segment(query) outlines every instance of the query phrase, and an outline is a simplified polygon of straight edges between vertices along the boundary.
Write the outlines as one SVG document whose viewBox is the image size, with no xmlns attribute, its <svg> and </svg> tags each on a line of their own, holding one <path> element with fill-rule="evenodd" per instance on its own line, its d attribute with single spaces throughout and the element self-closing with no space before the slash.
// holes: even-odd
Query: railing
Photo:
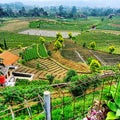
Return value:
<svg viewBox="0 0 120 120">
<path fill-rule="evenodd" d="M 38 119 L 41 120 L 81 120 L 88 114 L 96 102 L 97 100 L 97 108 L 98 110 L 101 109 L 101 104 L 103 104 L 104 100 L 104 98 L 107 94 L 111 92 L 113 84 L 114 85 L 118 85 L 120 81 L 120 73 L 106 73 L 108 74 L 98 75 L 100 76 L 97 75 L 93 77 L 86 78 L 82 81 L 76 82 L 78 83 L 73 82 L 73 83 L 58 84 L 52 85 L 53 87 L 53 92 L 45 91 L 44 93 L 44 97 L 42 97 L 39 95 L 36 97 L 32 99 L 28 100 L 24 100 L 24 103 L 19 104 L 15 106 L 9 106 L 9 108 L 0 112 L 0 120 L 2 120 L 2 118 L 8 117 L 9 119 L 7 120 L 15 120 L 15 116 L 19 116 L 19 112 L 23 110 L 28 117 L 28 120 L 33 120 L 38 116 L 42 115 L 45 116 Z M 32 110 L 37 110 L 32 107 L 35 105 L 39 106 L 40 111 L 39 109 L 37 112 L 37 114 L 32 115 Z M 118 87 L 116 87 L 116 91 L 115 91 L 117 94 Z M 74 88 L 77 91 L 73 91 Z M 97 119 L 100 120 L 105 120 L 103 119 Z M 76 89 L 77 87 L 78 89 L 78 90 Z M 79 93 L 79 94 L 77 93 L 78 91 Z M 106 103 L 108 101 L 107 99 Z M 107 91 L 106 89 L 107 87 Z"/>
</svg>

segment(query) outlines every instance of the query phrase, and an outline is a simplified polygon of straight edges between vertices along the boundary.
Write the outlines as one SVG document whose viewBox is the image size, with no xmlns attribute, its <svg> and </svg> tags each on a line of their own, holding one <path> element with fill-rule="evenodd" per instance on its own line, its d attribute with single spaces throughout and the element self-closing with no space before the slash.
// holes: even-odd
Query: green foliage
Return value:
<svg viewBox="0 0 120 120">
<path fill-rule="evenodd" d="M 112 54 L 115 50 L 115 46 L 110 46 L 109 49 L 109 53 Z"/>
<path fill-rule="evenodd" d="M 71 32 L 69 32 L 68 35 L 69 39 L 73 39 L 71 38 L 73 37 Z"/>
<path fill-rule="evenodd" d="M 2 54 L 3 50 L 0 46 L 0 54 L 1 52 Z"/>
<path fill-rule="evenodd" d="M 92 61 L 94 59 L 92 57 L 88 57 L 86 62 L 89 66 Z"/>
<path fill-rule="evenodd" d="M 47 75 L 46 78 L 49 82 L 49 84 L 52 84 L 54 79 L 54 77 L 51 73 L 51 75 Z"/>
<path fill-rule="evenodd" d="M 7 50 L 8 49 L 7 44 L 5 38 L 4 40 L 4 49 Z"/>
<path fill-rule="evenodd" d="M 44 37 L 39 37 L 40 43 L 42 43 L 42 44 L 46 42 L 44 41 L 46 41 Z"/>
<path fill-rule="evenodd" d="M 111 111 L 107 113 L 107 117 L 106 120 L 112 120 L 110 119 L 115 120 L 119 120 L 120 118 L 120 93 L 119 95 L 120 89 L 120 83 L 117 84 L 119 85 L 113 86 L 112 87 L 110 92 L 111 94 L 109 96 L 110 99 L 109 100 L 107 104 L 107 105 L 110 110 Z M 116 90 L 117 88 L 117 92 Z"/>
<path fill-rule="evenodd" d="M 56 39 L 61 38 L 62 38 L 62 35 L 59 31 L 56 35 Z"/>
<path fill-rule="evenodd" d="M 37 63 L 36 66 L 37 69 L 40 69 L 41 65 L 40 63 Z"/>
<path fill-rule="evenodd" d="M 58 41 L 57 40 L 54 44 L 56 50 L 58 50 L 62 48 L 62 44 Z"/>
<path fill-rule="evenodd" d="M 100 64 L 97 60 L 93 59 L 90 64 L 90 70 L 93 72 L 99 72 L 99 69 L 101 65 Z"/>
<path fill-rule="evenodd" d="M 49 49 L 47 53 L 50 57 L 52 54 L 52 53 Z"/>
<path fill-rule="evenodd" d="M 95 42 L 91 42 L 90 45 L 90 46 L 92 49 L 93 51 L 95 49 L 96 45 L 96 43 Z"/>
<path fill-rule="evenodd" d="M 44 58 L 48 57 L 48 55 L 45 47 L 44 44 L 41 44 L 37 45 L 35 44 L 25 49 L 21 55 L 22 55 L 22 59 L 25 59 L 23 60 L 28 61 L 39 58 L 40 57 L 44 57 L 42 58 L 46 57 Z"/>
<path fill-rule="evenodd" d="M 57 42 L 58 40 L 62 45 L 63 47 L 64 39 L 61 37 L 57 38 Z"/>
<path fill-rule="evenodd" d="M 86 48 L 86 43 L 84 42 L 82 46 L 85 48 Z"/>
<path fill-rule="evenodd" d="M 22 47 L 22 45 L 18 45 L 18 49 L 21 49 Z"/>
<path fill-rule="evenodd" d="M 86 75 L 82 75 L 84 76 L 81 76 L 81 78 L 78 78 L 80 79 L 70 84 L 70 89 L 69 89 L 71 93 L 75 96 L 79 96 L 83 95 L 85 91 L 94 86 L 96 88 L 99 84 L 100 86 L 100 84 L 102 80 L 98 79 L 100 78 L 96 76 L 94 77 L 90 77 Z"/>
<path fill-rule="evenodd" d="M 64 79 L 65 82 L 70 82 L 72 77 L 77 75 L 76 71 L 71 69 L 72 70 L 68 70 L 66 77 Z"/>
</svg>

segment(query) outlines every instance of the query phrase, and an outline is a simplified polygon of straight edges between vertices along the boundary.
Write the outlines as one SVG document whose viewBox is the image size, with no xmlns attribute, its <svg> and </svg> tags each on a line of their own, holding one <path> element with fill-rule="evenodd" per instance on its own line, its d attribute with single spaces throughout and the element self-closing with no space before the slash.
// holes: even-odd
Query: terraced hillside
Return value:
<svg viewBox="0 0 120 120">
<path fill-rule="evenodd" d="M 63 79 L 65 76 L 67 72 L 67 69 L 63 67 L 59 64 L 58 64 L 52 60 L 47 58 L 48 59 L 42 59 L 40 58 L 36 60 L 32 60 L 26 63 L 26 66 L 24 66 L 20 64 L 16 64 L 18 67 L 19 68 L 15 71 L 18 72 L 29 73 L 34 74 L 34 78 L 32 79 L 46 79 L 46 75 L 49 74 L 53 74 L 51 75 L 55 76 L 55 79 Z M 37 69 L 36 67 L 39 62 L 40 66 L 40 69 Z"/>
</svg>

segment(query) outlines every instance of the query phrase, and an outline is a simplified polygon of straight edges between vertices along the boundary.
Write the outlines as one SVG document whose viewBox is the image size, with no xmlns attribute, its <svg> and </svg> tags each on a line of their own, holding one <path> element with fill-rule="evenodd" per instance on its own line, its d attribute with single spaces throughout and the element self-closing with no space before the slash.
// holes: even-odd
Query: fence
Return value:
<svg viewBox="0 0 120 120">
<path fill-rule="evenodd" d="M 54 89 L 52 91 L 50 96 L 50 92 L 44 92 L 44 98 L 42 98 L 39 94 L 37 97 L 30 100 L 25 100 L 24 103 L 14 106 L 15 107 L 9 106 L 9 108 L 8 109 L 1 111 L 0 110 L 0 120 L 3 120 L 1 119 L 6 117 L 10 118 L 7 120 L 15 120 L 15 116 L 19 116 L 19 112 L 23 111 L 27 116 L 28 114 L 28 119 L 24 119 L 27 120 L 53 120 L 82 120 L 85 116 L 89 114 L 94 106 L 96 107 L 97 105 L 97 111 L 102 110 L 103 112 L 103 108 L 102 105 L 104 105 L 104 101 L 106 96 L 111 92 L 112 88 L 113 85 L 117 85 L 117 86 L 114 93 L 115 93 L 114 97 L 116 97 L 117 92 L 119 88 L 118 89 L 118 85 L 120 81 L 120 73 L 115 73 L 117 74 L 111 73 L 109 73 L 98 76 L 99 75 L 97 75 L 93 77 L 84 78 L 84 79 L 82 82 L 81 80 L 76 82 L 70 83 L 52 85 Z M 32 114 L 32 110 L 37 110 L 36 114 L 34 115 Z M 38 109 L 34 108 L 34 104 L 38 106 Z M 99 118 L 96 120 L 103 120 L 106 118 Z M 106 100 L 107 103 L 111 98 Z M 106 112 L 108 111 L 104 111 L 104 113 Z M 2 112 L 3 114 L 2 116 L 1 114 Z M 50 98 L 51 96 L 51 100 Z"/>
</svg>

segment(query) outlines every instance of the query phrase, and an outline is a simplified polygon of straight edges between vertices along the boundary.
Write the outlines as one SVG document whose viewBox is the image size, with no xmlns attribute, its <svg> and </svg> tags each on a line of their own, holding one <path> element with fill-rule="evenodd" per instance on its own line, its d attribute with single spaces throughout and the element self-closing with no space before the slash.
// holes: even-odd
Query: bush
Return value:
<svg viewBox="0 0 120 120">
<path fill-rule="evenodd" d="M 4 52 L 3 51 L 2 47 L 1 49 L 0 47 L 0 53 Z"/>
<path fill-rule="evenodd" d="M 115 50 L 115 46 L 110 46 L 109 49 L 109 53 L 112 54 Z"/>
<path fill-rule="evenodd" d="M 68 33 L 69 39 L 72 39 L 72 33 L 70 32 Z"/>
<path fill-rule="evenodd" d="M 86 62 L 89 66 L 90 64 L 93 59 L 92 57 L 88 57 Z"/>
<path fill-rule="evenodd" d="M 77 74 L 75 70 L 68 70 L 67 74 L 64 80 L 66 82 L 70 82 L 72 77 L 77 75 Z"/>
<path fill-rule="evenodd" d="M 46 42 L 44 41 L 46 41 L 44 37 L 40 37 L 39 39 L 41 44 L 42 42 L 42 44 Z"/>
<path fill-rule="evenodd" d="M 86 48 L 86 43 L 84 42 L 82 46 L 85 48 Z"/>
<path fill-rule="evenodd" d="M 90 64 L 90 70 L 93 72 L 99 72 L 99 69 L 101 65 L 100 64 L 98 61 L 93 59 Z"/>
<path fill-rule="evenodd" d="M 59 31 L 56 35 L 56 39 L 58 39 L 60 36 L 62 39 L 62 35 Z"/>
<path fill-rule="evenodd" d="M 57 40 L 54 44 L 56 50 L 58 50 L 62 48 L 62 44 L 58 41 Z"/>
<path fill-rule="evenodd" d="M 95 49 L 96 45 L 96 43 L 95 42 L 91 42 L 90 45 L 90 46 L 92 49 L 93 51 Z"/>
<path fill-rule="evenodd" d="M 51 73 L 51 75 L 47 75 L 46 78 L 49 82 L 49 84 L 52 84 L 54 79 L 54 77 Z"/>
</svg>

